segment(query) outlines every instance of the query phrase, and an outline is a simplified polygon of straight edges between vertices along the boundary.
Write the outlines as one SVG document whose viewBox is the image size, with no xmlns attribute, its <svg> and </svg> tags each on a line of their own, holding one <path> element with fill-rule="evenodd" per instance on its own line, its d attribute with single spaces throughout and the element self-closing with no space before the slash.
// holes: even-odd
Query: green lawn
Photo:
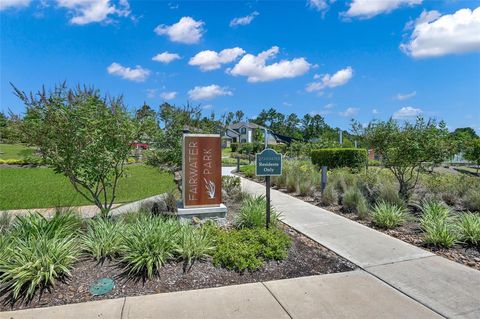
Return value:
<svg viewBox="0 0 480 319">
<path fill-rule="evenodd" d="M 22 159 L 28 156 L 30 156 L 34 155 L 35 151 L 35 149 L 27 146 L 23 144 L 0 144 L 0 159 Z"/>
<path fill-rule="evenodd" d="M 222 151 L 222 157 L 229 157 L 231 153 L 231 148 L 223 148 Z"/>
<path fill-rule="evenodd" d="M 65 176 L 59 174 L 55 174 L 50 168 L 34 168 L 0 167 L 0 210 L 11 209 L 56 207 L 86 205 L 91 204 L 75 191 Z M 116 202 L 126 202 L 133 201 L 165 192 L 175 189 L 175 185 L 172 174 L 150 167 L 137 165 L 127 167 L 127 176 L 120 181 L 118 188 Z"/>
</svg>

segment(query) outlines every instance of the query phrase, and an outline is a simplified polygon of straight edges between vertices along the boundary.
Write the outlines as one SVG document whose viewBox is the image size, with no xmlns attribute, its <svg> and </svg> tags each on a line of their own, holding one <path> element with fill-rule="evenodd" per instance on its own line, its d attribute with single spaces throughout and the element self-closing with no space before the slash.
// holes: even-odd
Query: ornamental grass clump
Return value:
<svg viewBox="0 0 480 319">
<path fill-rule="evenodd" d="M 0 256 L 0 280 L 1 290 L 8 293 L 15 300 L 21 297 L 28 299 L 32 298 L 38 288 L 43 289 L 55 285 L 56 280 L 64 276 L 69 276 L 74 263 L 81 256 L 77 238 L 81 222 L 80 218 L 72 212 L 56 213 L 50 220 L 35 212 L 25 216 L 18 216 L 11 227 L 7 235 L 0 242 L 1 251 Z"/>
<path fill-rule="evenodd" d="M 470 190 L 466 192 L 462 202 L 463 202 L 463 205 L 467 210 L 480 212 L 480 190 L 478 189 L 470 189 Z"/>
<path fill-rule="evenodd" d="M 322 205 L 328 206 L 339 203 L 338 202 L 338 195 L 336 190 L 333 184 L 327 184 L 321 196 L 321 201 Z"/>
<path fill-rule="evenodd" d="M 235 221 L 236 228 L 260 228 L 265 226 L 266 220 L 266 199 L 264 195 L 258 196 L 253 196 L 249 195 L 243 200 L 239 215 L 238 216 Z M 270 224 L 273 228 L 276 226 L 280 216 L 273 208 L 271 208 L 270 219 Z"/>
<path fill-rule="evenodd" d="M 439 247 L 450 248 L 456 243 L 458 239 L 454 229 L 453 220 L 451 216 L 451 210 L 449 207 L 438 201 L 433 200 L 423 201 L 421 208 L 422 214 L 420 221 L 421 226 L 425 234 L 425 242 L 428 244 Z"/>
<path fill-rule="evenodd" d="M 123 235 L 120 251 L 122 256 L 120 260 L 123 264 L 126 270 L 130 275 L 141 276 L 152 278 L 166 262 L 174 257 L 180 231 L 180 225 L 178 221 L 170 219 L 165 219 L 161 217 L 156 217 L 144 216 L 128 226 Z"/>
<path fill-rule="evenodd" d="M 480 247 L 480 214 L 470 213 L 472 212 L 467 212 L 459 215 L 457 222 L 457 225 L 459 240 L 465 244 L 472 246 Z"/>
<path fill-rule="evenodd" d="M 354 186 L 355 187 L 349 187 L 345 192 L 342 199 L 343 208 L 347 211 L 350 212 L 356 212 L 357 205 L 364 199 L 364 197 L 359 188 Z"/>
<path fill-rule="evenodd" d="M 298 185 L 297 193 L 301 196 L 309 196 L 313 195 L 314 191 L 314 181 L 312 181 L 312 177 L 304 177 L 299 180 L 297 185 Z"/>
<path fill-rule="evenodd" d="M 83 249 L 97 260 L 103 260 L 107 258 L 112 259 L 118 255 L 120 251 L 122 240 L 122 234 L 124 233 L 125 227 L 123 223 L 105 218 L 99 218 L 89 221 L 86 234 L 82 237 Z"/>
<path fill-rule="evenodd" d="M 383 201 L 396 206 L 405 207 L 405 203 L 401 198 L 399 194 L 398 189 L 395 184 L 391 182 L 386 181 L 379 184 L 378 184 L 376 188 L 378 189 L 376 190 L 377 196 L 377 200 Z"/>
<path fill-rule="evenodd" d="M 31 237 L 24 239 L 18 237 L 14 238 L 8 246 L 8 257 L 0 261 L 0 280 L 3 291 L 9 291 L 13 299 L 17 299 L 22 296 L 28 299 L 32 298 L 37 288 L 45 288 L 50 286 L 54 286 L 57 279 L 63 276 L 70 276 L 70 271 L 80 255 L 77 242 L 74 237 L 65 237 L 67 238 L 56 237 L 50 238 L 43 236 L 38 238 Z"/>
<path fill-rule="evenodd" d="M 191 268 L 196 260 L 206 258 L 215 251 L 214 239 L 209 227 L 196 228 L 189 224 L 185 224 L 180 228 L 180 232 L 178 238 L 178 243 L 175 250 L 179 257 L 184 261 L 183 270 L 184 272 L 188 272 Z"/>
<path fill-rule="evenodd" d="M 406 221 L 408 216 L 406 209 L 400 206 L 393 205 L 387 202 L 383 201 L 378 201 L 374 206 L 371 212 L 372 221 L 375 225 L 381 228 L 387 229 L 391 229 L 397 227 L 401 225 Z"/>
<path fill-rule="evenodd" d="M 48 219 L 37 212 L 24 216 L 17 216 L 14 222 L 12 231 L 15 236 L 21 238 L 42 238 L 67 237 L 77 235 L 82 224 L 81 218 L 75 213 L 70 211 L 65 213 L 56 212 L 52 218 Z"/>
</svg>

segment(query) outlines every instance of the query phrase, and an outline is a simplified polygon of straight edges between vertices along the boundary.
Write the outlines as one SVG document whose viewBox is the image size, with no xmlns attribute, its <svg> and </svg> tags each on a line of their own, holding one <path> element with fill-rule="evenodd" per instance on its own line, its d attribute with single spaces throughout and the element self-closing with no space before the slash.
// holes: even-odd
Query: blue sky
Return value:
<svg viewBox="0 0 480 319">
<path fill-rule="evenodd" d="M 384 119 L 393 116 L 401 120 L 414 118 L 418 114 L 445 120 L 450 128 L 470 126 L 480 130 L 480 1 L 374 0 L 246 1 L 209 1 L 58 0 L 52 1 L 0 0 L 1 53 L 0 105 L 2 111 L 24 112 L 23 106 L 12 93 L 9 81 L 25 91 L 36 90 L 45 85 L 47 89 L 64 80 L 71 85 L 79 83 L 92 85 L 111 95 L 123 95 L 128 106 L 133 109 L 142 105 L 144 101 L 155 108 L 165 100 L 180 105 L 187 103 L 201 104 L 208 115 L 212 110 L 219 114 L 240 109 L 253 118 L 261 109 L 273 107 L 284 113 L 321 113 L 330 125 L 348 128 L 351 117 L 365 123 L 375 118 Z"/>
</svg>

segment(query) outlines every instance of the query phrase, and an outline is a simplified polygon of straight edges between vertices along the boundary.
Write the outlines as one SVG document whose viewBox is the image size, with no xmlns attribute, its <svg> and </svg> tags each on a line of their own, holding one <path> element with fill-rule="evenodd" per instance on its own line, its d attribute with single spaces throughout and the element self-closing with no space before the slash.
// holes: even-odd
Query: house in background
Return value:
<svg viewBox="0 0 480 319">
<path fill-rule="evenodd" d="M 265 130 L 265 127 L 255 124 L 256 123 L 239 122 L 226 127 L 222 136 L 222 147 L 230 147 L 231 143 L 253 143 L 256 130 Z M 269 130 L 269 144 L 276 144 L 277 140 Z"/>
</svg>

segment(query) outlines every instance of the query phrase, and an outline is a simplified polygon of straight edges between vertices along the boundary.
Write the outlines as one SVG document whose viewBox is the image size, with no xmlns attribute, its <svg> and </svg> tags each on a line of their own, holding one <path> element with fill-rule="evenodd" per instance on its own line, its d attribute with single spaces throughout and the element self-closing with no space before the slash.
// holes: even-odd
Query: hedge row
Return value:
<svg viewBox="0 0 480 319">
<path fill-rule="evenodd" d="M 329 148 L 325 149 L 319 149 L 311 151 L 311 156 L 312 162 L 319 167 L 323 166 L 327 166 L 329 169 L 342 167 L 359 168 L 366 165 L 367 161 L 367 152 L 365 149 L 351 148 Z"/>
</svg>

